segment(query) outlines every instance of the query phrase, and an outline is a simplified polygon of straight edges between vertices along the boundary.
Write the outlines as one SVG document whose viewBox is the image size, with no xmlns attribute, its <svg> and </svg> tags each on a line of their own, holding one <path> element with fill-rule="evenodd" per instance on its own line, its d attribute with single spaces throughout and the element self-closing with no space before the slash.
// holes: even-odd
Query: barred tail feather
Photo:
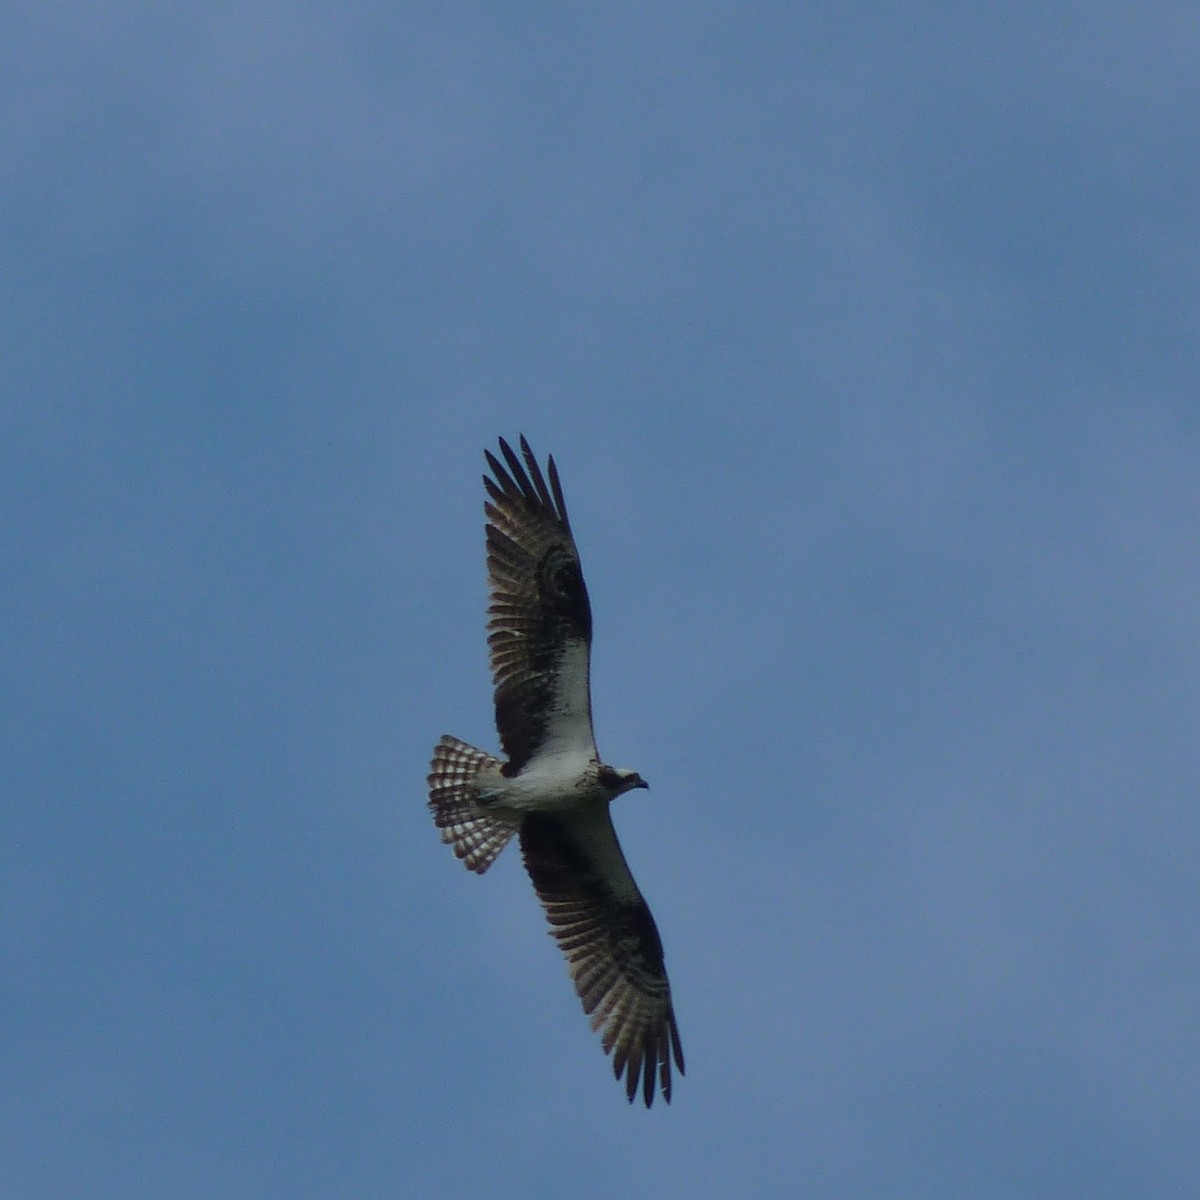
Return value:
<svg viewBox="0 0 1200 1200">
<path fill-rule="evenodd" d="M 443 842 L 449 845 L 469 869 L 480 874 L 484 873 L 518 830 L 515 824 L 491 814 L 476 802 L 473 782 L 481 769 L 500 765 L 500 760 L 454 737 L 445 734 L 436 746 L 427 781 L 429 788 L 429 806 Z"/>
</svg>

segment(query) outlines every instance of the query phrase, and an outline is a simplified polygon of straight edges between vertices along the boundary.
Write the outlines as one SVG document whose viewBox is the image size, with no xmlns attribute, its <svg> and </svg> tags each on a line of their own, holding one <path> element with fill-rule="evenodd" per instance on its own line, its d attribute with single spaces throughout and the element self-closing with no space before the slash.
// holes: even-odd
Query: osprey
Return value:
<svg viewBox="0 0 1200 1200">
<path fill-rule="evenodd" d="M 507 467 L 485 450 L 493 478 L 484 475 L 487 555 L 490 598 L 488 631 L 497 727 L 507 762 L 447 735 L 436 746 L 428 778 L 429 806 L 442 838 L 471 871 L 483 874 L 515 834 L 519 839 L 524 863 L 566 960 L 577 992 L 632 1103 L 640 1083 L 647 1108 L 660 1087 L 665 1102 L 671 1099 L 671 1061 L 683 1074 L 684 1062 L 658 930 L 621 851 L 609 813 L 610 802 L 627 791 L 648 786 L 638 773 L 601 763 L 592 728 L 589 675 L 592 614 L 554 460 L 548 458 L 548 482 L 523 435 L 520 442 L 524 465 L 503 437 L 499 443 Z"/>
</svg>

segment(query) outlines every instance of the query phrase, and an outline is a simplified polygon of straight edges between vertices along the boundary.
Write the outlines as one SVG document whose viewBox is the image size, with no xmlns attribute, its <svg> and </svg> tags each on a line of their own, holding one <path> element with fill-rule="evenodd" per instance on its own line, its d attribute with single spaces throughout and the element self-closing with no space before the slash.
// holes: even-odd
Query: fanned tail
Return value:
<svg viewBox="0 0 1200 1200">
<path fill-rule="evenodd" d="M 474 782 L 480 770 L 493 766 L 500 767 L 500 760 L 452 736 L 444 735 L 436 746 L 427 781 L 429 788 L 429 806 L 443 842 L 449 845 L 469 869 L 480 874 L 487 870 L 517 831 L 517 825 L 490 813 L 476 802 Z"/>
</svg>

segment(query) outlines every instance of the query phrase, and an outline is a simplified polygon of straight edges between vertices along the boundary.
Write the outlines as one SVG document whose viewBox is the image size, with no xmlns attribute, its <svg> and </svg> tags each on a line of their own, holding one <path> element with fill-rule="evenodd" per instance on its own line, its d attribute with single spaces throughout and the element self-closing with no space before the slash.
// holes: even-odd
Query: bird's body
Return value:
<svg viewBox="0 0 1200 1200">
<path fill-rule="evenodd" d="M 507 762 L 447 735 L 436 746 L 429 779 L 430 807 L 443 838 L 470 869 L 483 874 L 514 835 L 519 835 L 524 862 L 570 969 L 578 993 L 632 1101 L 640 1084 L 647 1107 L 658 1089 L 670 1101 L 672 1060 L 682 1074 L 684 1065 L 658 931 L 621 851 L 608 810 L 613 798 L 646 785 L 636 772 L 607 766 L 599 758 L 592 729 L 589 678 L 592 623 L 589 602 L 553 458 L 548 461 L 549 487 L 526 441 L 521 438 L 522 462 L 502 438 L 499 442 L 507 467 L 487 453 L 494 479 L 485 476 L 490 603 L 489 633 L 498 727 Z"/>
<path fill-rule="evenodd" d="M 606 782 L 601 774 L 602 766 L 596 759 L 585 760 L 565 753 L 552 756 L 539 756 L 516 775 L 506 776 L 502 768 L 491 768 L 476 779 L 479 801 L 485 808 L 511 812 L 515 815 L 533 811 L 579 811 L 609 803 L 614 797 L 613 781 Z"/>
</svg>

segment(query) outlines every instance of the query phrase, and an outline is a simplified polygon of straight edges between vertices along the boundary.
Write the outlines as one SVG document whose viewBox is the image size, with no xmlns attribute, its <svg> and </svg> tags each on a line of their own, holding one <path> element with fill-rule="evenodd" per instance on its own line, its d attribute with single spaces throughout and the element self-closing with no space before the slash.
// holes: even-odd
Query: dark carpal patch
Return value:
<svg viewBox="0 0 1200 1200">
<path fill-rule="evenodd" d="M 539 605 L 542 613 L 544 637 L 547 643 L 561 644 L 566 638 L 589 642 L 592 634 L 592 618 L 589 598 L 579 564 L 566 547 L 553 545 L 542 557 L 537 568 Z"/>
<path fill-rule="evenodd" d="M 532 813 L 523 821 L 520 840 L 527 868 L 537 890 L 545 899 L 587 901 L 605 915 L 595 932 L 609 942 L 612 955 L 626 974 L 637 979 L 649 990 L 663 990 L 664 955 L 661 938 L 649 907 L 640 896 L 633 903 L 617 898 L 584 849 L 576 843 L 565 826 L 551 815 Z"/>
</svg>

